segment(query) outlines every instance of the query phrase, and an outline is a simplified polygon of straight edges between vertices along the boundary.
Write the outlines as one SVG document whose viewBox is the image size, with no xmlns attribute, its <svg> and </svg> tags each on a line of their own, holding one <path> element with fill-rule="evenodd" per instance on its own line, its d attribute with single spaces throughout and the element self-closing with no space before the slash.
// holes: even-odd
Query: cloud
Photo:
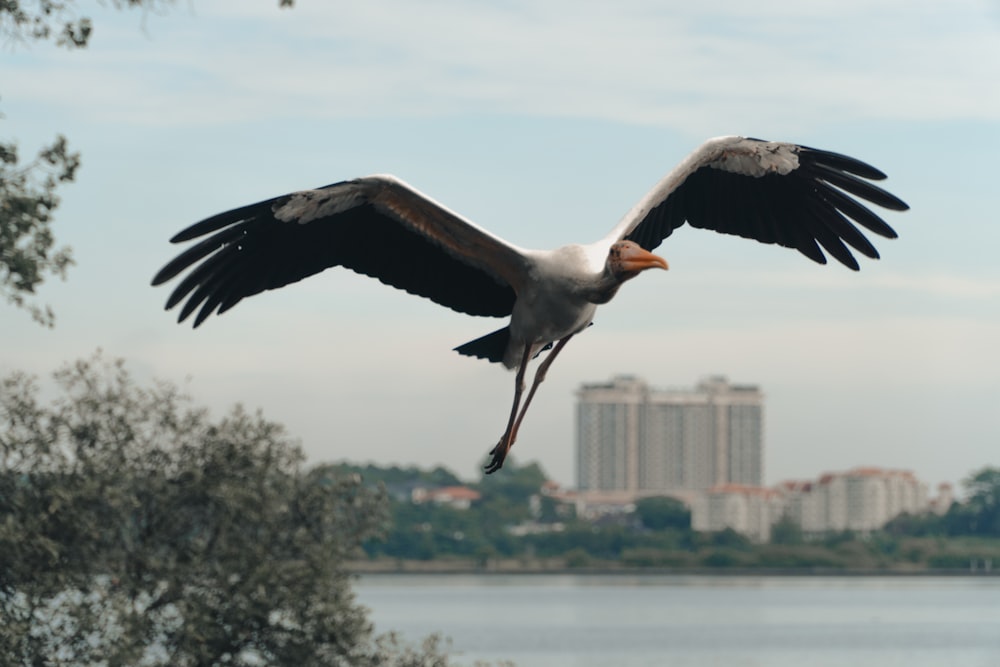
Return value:
<svg viewBox="0 0 1000 667">
<path fill-rule="evenodd" d="M 738 130 L 779 126 L 794 131 L 818 117 L 850 119 L 1000 118 L 1000 51 L 995 26 L 985 25 L 975 5 L 952 6 L 852 3 L 836 6 L 777 2 L 663 9 L 661 3 L 458 3 L 395 3 L 304 3 L 290 12 L 264 11 L 254 3 L 225 3 L 145 20 L 142 33 L 133 14 L 103 16 L 114 28 L 85 55 L 46 52 L 5 77 L 5 94 L 73 106 L 107 121 L 140 124 L 212 124 L 264 118 L 328 118 L 496 113 L 596 118 L 621 122 L 673 126 L 700 135 L 728 126 Z"/>
<path fill-rule="evenodd" d="M 1000 298 L 1000 278 L 936 272 L 924 274 L 916 273 L 900 273 L 889 270 L 869 271 L 846 279 L 842 272 L 797 270 L 787 271 L 767 271 L 739 272 L 722 269 L 704 272 L 697 280 L 703 285 L 710 283 L 719 285 L 740 283 L 742 289 L 757 287 L 770 290 L 816 290 L 849 292 L 864 291 L 870 295 L 876 290 L 913 294 L 928 297 L 977 302 Z"/>
</svg>

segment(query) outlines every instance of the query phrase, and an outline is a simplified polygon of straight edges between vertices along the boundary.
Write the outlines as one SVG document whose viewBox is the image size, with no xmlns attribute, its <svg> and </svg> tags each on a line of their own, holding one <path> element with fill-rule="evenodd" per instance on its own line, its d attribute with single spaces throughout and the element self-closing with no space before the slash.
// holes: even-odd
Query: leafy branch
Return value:
<svg viewBox="0 0 1000 667">
<path fill-rule="evenodd" d="M 38 323 L 51 327 L 55 323 L 52 308 L 29 301 L 38 286 L 49 276 L 65 277 L 66 270 L 73 262 L 69 247 L 55 248 L 55 240 L 50 225 L 54 212 L 60 201 L 56 194 L 57 186 L 73 181 L 80 164 L 80 154 L 69 152 L 66 138 L 59 134 L 52 144 L 41 149 L 35 158 L 23 164 L 19 162 L 16 142 L 0 142 L 0 295 L 13 305 L 26 309 Z M 0 43 L 9 44 L 49 41 L 62 48 L 79 49 L 88 45 L 94 29 L 92 19 L 80 14 L 76 0 L 0 0 Z M 140 9 L 145 12 L 162 13 L 175 4 L 175 0 L 106 0 L 115 9 Z M 292 7 L 295 0 L 278 0 L 279 7 Z"/>
<path fill-rule="evenodd" d="M 28 302 L 28 295 L 33 295 L 48 274 L 64 278 L 66 270 L 74 261 L 68 247 L 56 248 L 50 224 L 55 209 L 60 201 L 55 189 L 61 184 L 73 181 L 80 164 L 79 153 L 70 152 L 66 138 L 60 135 L 52 144 L 41 149 L 35 158 L 24 164 L 19 163 L 17 147 L 14 143 L 0 143 L 0 294 L 16 306 L 26 308 L 35 320 L 46 326 L 52 326 L 55 319 L 50 307 Z"/>
</svg>

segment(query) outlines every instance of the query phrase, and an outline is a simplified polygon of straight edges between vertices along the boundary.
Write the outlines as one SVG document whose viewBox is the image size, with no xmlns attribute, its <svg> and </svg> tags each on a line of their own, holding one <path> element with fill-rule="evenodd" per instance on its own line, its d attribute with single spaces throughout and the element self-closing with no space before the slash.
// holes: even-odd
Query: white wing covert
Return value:
<svg viewBox="0 0 1000 667">
<path fill-rule="evenodd" d="M 879 253 L 856 225 L 889 239 L 897 236 L 893 229 L 857 199 L 866 201 L 891 210 L 902 211 L 909 207 L 902 201 L 869 181 L 886 179 L 885 174 L 870 165 L 845 155 L 799 145 L 739 137 L 721 137 L 704 143 L 655 186 L 617 225 L 608 238 L 632 240 L 648 250 L 654 249 L 677 228 L 686 222 L 692 226 L 793 248 L 820 264 L 826 264 L 824 250 L 854 271 L 860 266 L 847 246 L 874 260 Z"/>
</svg>

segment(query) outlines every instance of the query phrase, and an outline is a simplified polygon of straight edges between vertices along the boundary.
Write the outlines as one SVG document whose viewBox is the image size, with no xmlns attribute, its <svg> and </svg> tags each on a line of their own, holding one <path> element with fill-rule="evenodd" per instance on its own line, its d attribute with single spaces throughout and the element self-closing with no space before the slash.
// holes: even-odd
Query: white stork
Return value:
<svg viewBox="0 0 1000 667">
<path fill-rule="evenodd" d="M 514 398 L 505 432 L 492 450 L 486 473 L 501 469 L 534 394 L 553 361 L 569 340 L 591 324 L 598 305 L 610 301 L 624 282 L 649 268 L 667 268 L 666 260 L 650 252 L 682 224 L 793 248 L 819 263 L 826 263 L 825 251 L 851 269 L 860 268 L 849 247 L 874 260 L 879 254 L 854 223 L 889 239 L 897 233 L 853 196 L 898 212 L 909 208 L 903 201 L 868 181 L 885 179 L 885 173 L 848 156 L 793 144 L 730 136 L 706 141 L 660 181 L 602 240 L 586 245 L 568 245 L 552 250 L 526 250 L 500 239 L 391 176 L 371 176 L 287 194 L 212 216 L 176 234 L 174 244 L 203 237 L 160 270 L 151 282 L 157 286 L 188 270 L 165 304 L 168 310 L 183 301 L 178 322 L 195 313 L 195 328 L 213 313 L 222 314 L 250 295 L 287 285 L 339 265 L 469 315 L 511 317 L 506 327 L 455 348 L 461 354 L 499 362 L 516 371 Z M 526 367 L 531 359 L 550 347 L 521 406 Z"/>
</svg>

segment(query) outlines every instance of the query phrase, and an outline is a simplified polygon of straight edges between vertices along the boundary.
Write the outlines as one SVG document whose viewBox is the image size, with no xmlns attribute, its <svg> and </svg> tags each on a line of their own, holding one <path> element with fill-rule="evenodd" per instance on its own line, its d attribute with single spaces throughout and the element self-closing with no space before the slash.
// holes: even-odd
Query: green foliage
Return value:
<svg viewBox="0 0 1000 667">
<path fill-rule="evenodd" d="M 237 408 L 221 419 L 213 419 L 170 385 L 137 386 L 121 363 L 96 358 L 65 367 L 55 375 L 60 393 L 50 406 L 41 403 L 36 380 L 16 373 L 0 381 L 0 618 L 0 653 L 10 665 L 75 664 L 214 665 L 224 664 L 397 665 L 445 665 L 435 645 L 407 649 L 391 638 L 375 641 L 364 609 L 355 603 L 343 565 L 385 523 L 384 497 L 354 476 L 330 476 L 326 471 L 302 469 L 302 453 L 277 424 Z"/>
<path fill-rule="evenodd" d="M 515 504 L 520 504 L 528 501 L 531 496 L 538 494 L 542 486 L 547 480 L 547 476 L 538 464 L 534 462 L 520 466 L 514 457 L 509 457 L 505 463 L 503 475 L 487 475 L 483 472 L 479 481 L 474 487 L 483 495 L 484 499 L 504 498 Z"/>
<path fill-rule="evenodd" d="M 498 545 L 498 550 L 502 553 L 508 553 L 503 535 L 507 527 L 519 524 L 534 519 L 531 504 L 531 497 L 539 495 L 542 486 L 548 479 L 539 465 L 534 462 L 521 466 L 513 457 L 509 457 L 504 465 L 503 474 L 481 475 L 480 482 L 471 486 L 483 496 L 476 509 L 485 522 L 484 529 L 502 543 Z"/>
<path fill-rule="evenodd" d="M 918 537 L 922 536 L 941 535 L 947 533 L 943 517 L 933 513 L 914 515 L 907 513 L 903 513 L 892 519 L 882 529 L 884 533 L 898 537 L 907 536 Z"/>
<path fill-rule="evenodd" d="M 661 530 L 669 528 L 683 530 L 689 529 L 691 525 L 691 513 L 681 500 L 665 496 L 654 496 L 640 499 L 635 503 L 636 507 L 635 512 L 645 528 L 652 530 Z"/>
<path fill-rule="evenodd" d="M 775 523 L 772 527 L 770 540 L 772 544 L 795 545 L 803 543 L 804 539 L 801 527 L 792 517 L 785 515 Z"/>
<path fill-rule="evenodd" d="M 7 0 L 0 5 L 0 26 L 2 26 L 3 36 L 10 40 L 21 41 L 54 40 L 57 45 L 68 48 L 81 48 L 87 45 L 93 29 L 91 19 L 84 17 L 79 17 L 74 10 L 75 3 L 70 0 Z M 127 2 L 132 5 L 141 4 L 137 1 Z M 120 6 L 121 2 L 115 2 L 116 6 Z"/>
<path fill-rule="evenodd" d="M 83 48 L 87 46 L 94 29 L 91 19 L 80 15 L 77 9 L 78 3 L 73 0 L 1 0 L 0 5 L 0 38 L 18 42 L 53 40 L 57 46 L 68 48 Z M 160 13 L 175 4 L 175 0 L 109 0 L 108 4 L 118 9 L 140 9 L 146 12 Z M 292 7 L 295 0 L 279 0 L 279 7 Z"/>
<path fill-rule="evenodd" d="M 971 558 L 986 562 L 996 547 L 996 562 L 1000 563 L 1000 541 L 987 542 L 994 547 L 945 540 L 947 520 L 936 515 L 902 516 L 881 531 L 865 534 L 843 531 L 809 540 L 789 516 L 773 526 L 771 544 L 756 545 L 731 529 L 712 533 L 692 532 L 688 511 L 678 502 L 664 497 L 638 500 L 635 513 L 593 521 L 579 520 L 539 491 L 545 476 L 537 465 L 507 465 L 504 470 L 511 478 L 493 475 L 469 485 L 483 494 L 483 499 L 466 510 L 429 503 L 417 505 L 402 495 L 392 501 L 391 520 L 384 536 L 366 543 L 368 557 L 420 561 L 455 559 L 484 568 L 497 558 L 541 560 L 569 567 L 643 567 L 670 568 L 727 567 L 804 570 L 825 569 L 899 569 L 909 571 L 938 566 L 967 567 Z M 450 486 L 462 483 L 445 469 L 386 468 L 340 464 L 335 470 L 363 474 L 367 480 L 378 480 L 390 488 Z M 968 526 L 971 508 L 990 508 L 991 476 L 977 473 L 969 478 L 977 481 L 974 505 L 956 504 L 952 511 Z M 533 520 L 539 531 L 515 536 L 507 528 Z"/>
<path fill-rule="evenodd" d="M 968 493 L 968 499 L 964 506 L 964 511 L 960 513 L 967 522 L 968 534 L 1000 537 L 1000 468 L 986 467 L 969 476 L 963 483 Z"/>
<path fill-rule="evenodd" d="M 753 563 L 755 567 L 782 569 L 814 569 L 818 568 L 831 569 L 842 568 L 847 565 L 846 560 L 830 550 L 818 545 L 778 543 L 780 544 L 762 545 L 755 550 Z"/>
<path fill-rule="evenodd" d="M 705 554 L 701 559 L 701 565 L 713 568 L 721 568 L 742 567 L 748 565 L 748 559 L 743 553 L 725 548 L 723 549 L 713 550 Z"/>
<path fill-rule="evenodd" d="M 785 517 L 773 526 L 771 544 L 757 545 L 730 529 L 712 533 L 691 531 L 688 513 L 679 502 L 664 498 L 638 500 L 635 513 L 590 521 L 577 519 L 554 499 L 539 492 L 545 476 L 537 465 L 507 465 L 504 470 L 511 478 L 493 475 L 469 485 L 483 494 L 483 500 L 466 510 L 426 503 L 418 506 L 399 496 L 392 503 L 391 520 L 384 536 L 366 543 L 368 557 L 426 561 L 450 559 L 485 568 L 497 559 L 541 561 L 566 567 L 614 568 L 618 566 L 664 568 L 732 567 L 795 570 L 868 570 L 889 569 L 911 571 L 937 567 L 968 568 L 970 561 L 1000 563 L 1000 541 L 991 535 L 959 537 L 947 535 L 969 535 L 975 516 L 991 511 L 995 477 L 980 471 L 970 476 L 970 502 L 955 504 L 949 515 L 900 516 L 883 530 L 860 534 L 848 530 L 808 538 L 791 518 Z M 434 487 L 461 484 L 453 474 L 443 469 L 387 468 L 341 464 L 335 470 L 361 473 L 368 479 L 383 480 L 388 488 Z M 515 536 L 508 528 L 531 520 L 539 530 Z"/>
<path fill-rule="evenodd" d="M 713 546 L 726 548 L 736 550 L 747 550 L 751 548 L 752 544 L 748 538 L 732 529 L 728 527 L 721 531 L 714 532 L 710 534 L 711 543 Z"/>
<path fill-rule="evenodd" d="M 571 568 L 583 568 L 591 566 L 594 560 L 586 550 L 579 548 L 575 548 L 565 554 L 564 562 L 566 567 Z"/>
<path fill-rule="evenodd" d="M 992 544 L 959 543 L 952 545 L 948 548 L 928 555 L 927 562 L 929 567 L 940 569 L 969 571 L 984 570 L 988 569 L 994 572 L 1000 569 L 1000 545 Z"/>
<path fill-rule="evenodd" d="M 843 544 L 853 543 L 857 540 L 857 536 L 854 531 L 849 530 L 845 530 L 827 533 L 822 540 L 822 544 L 828 548 L 834 549 Z"/>
<path fill-rule="evenodd" d="M 631 567 L 683 568 L 693 567 L 696 563 L 695 556 L 692 552 L 686 551 L 667 550 L 647 547 L 638 547 L 640 548 L 624 549 L 621 555 L 621 562 L 625 565 Z"/>
<path fill-rule="evenodd" d="M 843 540 L 828 548 L 835 556 L 855 569 L 877 569 L 888 564 L 886 559 L 879 553 L 877 549 L 873 550 L 870 545 L 863 540 L 856 537 Z"/>
<path fill-rule="evenodd" d="M 73 262 L 69 247 L 55 248 L 55 237 L 51 227 L 53 214 L 60 201 L 56 193 L 59 186 L 73 181 L 80 162 L 80 154 L 70 152 L 65 137 L 59 135 L 52 144 L 41 149 L 34 158 L 23 163 L 19 161 L 17 143 L 10 141 L 0 141 L 0 296 L 16 307 L 25 308 L 34 320 L 45 326 L 53 326 L 54 314 L 50 308 L 30 301 L 38 288 L 49 276 L 64 278 L 67 269 Z M 57 46 L 74 49 L 87 47 L 94 30 L 91 19 L 80 14 L 74 0 L 0 0 L 0 43 L 5 46 L 37 41 L 53 41 Z M 109 0 L 112 6 L 121 9 L 140 9 L 146 12 L 161 12 L 174 4 L 174 0 Z M 279 7 L 292 7 L 292 0 L 279 0 Z"/>
<path fill-rule="evenodd" d="M 430 560 L 440 556 L 480 557 L 484 549 L 492 549 L 494 540 L 486 536 L 483 525 L 478 521 L 478 513 L 430 503 L 418 504 L 402 501 L 394 501 L 391 505 L 391 528 L 383 539 L 366 544 L 366 550 L 371 555 L 388 555 L 394 558 L 418 560 Z"/>
<path fill-rule="evenodd" d="M 52 215 L 59 202 L 55 191 L 60 184 L 73 181 L 79 164 L 79 154 L 70 152 L 65 138 L 60 136 L 53 144 L 45 148 L 30 162 L 20 164 L 16 144 L 0 143 L 0 292 L 10 303 L 27 309 L 35 320 L 50 327 L 54 318 L 51 309 L 29 302 L 28 298 L 49 274 L 64 278 L 67 267 L 73 262 L 69 248 L 55 248 L 55 240 L 51 228 Z"/>
<path fill-rule="evenodd" d="M 396 466 L 382 467 L 371 464 L 353 464 L 344 462 L 324 466 L 334 475 L 358 474 L 366 484 L 381 484 L 390 489 L 395 487 L 408 489 L 417 486 L 423 486 L 429 488 L 458 485 L 463 484 L 451 471 L 439 466 L 429 471 L 425 471 L 414 466 L 404 467 Z"/>
</svg>

